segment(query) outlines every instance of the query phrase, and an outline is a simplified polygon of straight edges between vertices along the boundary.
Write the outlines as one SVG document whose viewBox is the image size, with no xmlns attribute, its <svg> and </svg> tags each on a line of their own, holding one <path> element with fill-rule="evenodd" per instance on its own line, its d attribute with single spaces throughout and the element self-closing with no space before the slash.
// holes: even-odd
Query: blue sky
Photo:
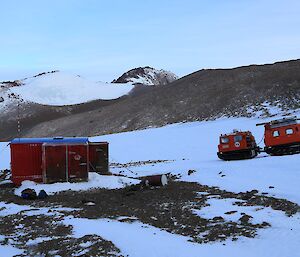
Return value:
<svg viewBox="0 0 300 257">
<path fill-rule="evenodd" d="M 44 71 L 58 69 L 82 75 L 95 80 L 110 81 L 131 68 L 147 65 L 172 71 L 182 76 L 203 68 L 225 68 L 256 63 L 258 64 L 300 58 L 300 1 L 296 0 L 279 1 L 275 0 L 153 0 L 38 0 L 28 0 L 24 1 L 14 0 L 0 0 L 0 80 L 18 79 Z"/>
</svg>

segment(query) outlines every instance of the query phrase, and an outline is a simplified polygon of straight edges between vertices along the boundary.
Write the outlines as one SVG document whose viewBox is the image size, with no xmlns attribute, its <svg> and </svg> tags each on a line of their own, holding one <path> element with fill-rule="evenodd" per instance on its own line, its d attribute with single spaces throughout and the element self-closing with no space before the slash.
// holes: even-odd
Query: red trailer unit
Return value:
<svg viewBox="0 0 300 257">
<path fill-rule="evenodd" d="M 99 172 L 97 173 L 104 174 L 109 174 L 109 161 L 108 142 L 100 142 L 96 143 L 89 143 L 89 157 L 90 171 Z"/>
<path fill-rule="evenodd" d="M 23 138 L 11 140 L 11 164 L 12 180 L 14 184 L 19 185 L 25 180 L 48 183 L 62 181 L 66 181 L 87 180 L 89 167 L 89 161 L 88 138 Z"/>
<path fill-rule="evenodd" d="M 265 129 L 264 138 L 265 146 L 265 150 L 267 154 L 274 155 L 283 155 L 296 154 L 300 153 L 300 125 L 298 122 L 299 118 L 295 117 L 282 118 L 284 119 L 274 120 L 269 122 L 256 124 L 257 126 L 264 125 Z"/>
</svg>

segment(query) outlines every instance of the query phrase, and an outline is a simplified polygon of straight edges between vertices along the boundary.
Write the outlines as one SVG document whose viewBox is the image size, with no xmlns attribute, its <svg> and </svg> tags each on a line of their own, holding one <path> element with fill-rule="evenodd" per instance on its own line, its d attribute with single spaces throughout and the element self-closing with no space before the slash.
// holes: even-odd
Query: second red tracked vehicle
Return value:
<svg viewBox="0 0 300 257">
<path fill-rule="evenodd" d="M 295 154 L 300 153 L 300 124 L 296 121 L 300 120 L 296 117 L 292 117 L 288 118 L 285 118 L 264 123 L 257 124 L 257 126 L 264 125 L 265 129 L 264 136 L 265 146 L 264 151 L 271 155 L 284 155 Z"/>
</svg>

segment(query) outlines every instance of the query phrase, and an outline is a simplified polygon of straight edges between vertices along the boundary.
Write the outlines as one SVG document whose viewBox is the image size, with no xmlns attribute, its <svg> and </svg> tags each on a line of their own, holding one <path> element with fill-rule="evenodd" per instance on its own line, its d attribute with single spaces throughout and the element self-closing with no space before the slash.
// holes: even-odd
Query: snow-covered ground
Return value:
<svg viewBox="0 0 300 257">
<path fill-rule="evenodd" d="M 206 185 L 217 186 L 228 191 L 236 192 L 249 191 L 255 189 L 262 193 L 281 198 L 300 204 L 300 190 L 299 186 L 300 176 L 300 155 L 273 157 L 261 153 L 257 158 L 250 160 L 234 161 L 226 162 L 218 159 L 216 155 L 219 135 L 236 129 L 252 131 L 260 145 L 263 146 L 263 127 L 256 127 L 255 123 L 263 121 L 255 118 L 249 119 L 243 118 L 178 124 L 176 124 L 160 128 L 95 137 L 89 140 L 94 141 L 108 141 L 110 145 L 110 161 L 114 163 L 126 163 L 142 161 L 165 160 L 170 161 L 157 163 L 153 162 L 145 165 L 122 167 L 112 167 L 111 172 L 126 174 L 130 177 L 161 173 L 171 173 L 181 175 L 181 180 L 201 183 Z M 229 221 L 237 221 L 243 212 L 252 216 L 254 224 L 264 221 L 271 223 L 271 227 L 259 230 L 256 238 L 241 238 L 237 241 L 214 242 L 207 244 L 198 244 L 189 242 L 189 237 L 172 234 L 139 221 L 128 223 L 121 222 L 117 220 L 103 219 L 90 220 L 71 216 L 65 217 L 64 224 L 73 226 L 73 234 L 76 238 L 91 234 L 96 234 L 114 243 L 121 251 L 122 255 L 135 256 L 161 256 L 166 257 L 201 256 L 212 257 L 216 256 L 257 257 L 299 257 L 300 235 L 300 217 L 299 213 L 289 217 L 283 212 L 260 206 L 238 206 L 230 199 L 219 199 L 212 196 L 208 201 L 209 205 L 199 210 L 195 209 L 194 213 L 204 218 L 209 218 L 220 216 Z M 0 150 L 1 156 L 0 169 L 9 168 L 9 150 L 6 143 L 0 143 Z M 101 181 L 99 176 L 99 181 L 95 182 L 100 187 L 105 187 L 105 181 Z M 230 215 L 225 215 L 226 211 L 237 211 Z M 119 180 L 111 188 L 120 186 Z M 7 212 L 14 212 L 9 204 Z M 196 170 L 189 176 L 188 170 Z M 50 185 L 49 191 L 53 187 L 58 185 Z M 12 252 L 17 249 L 11 247 Z M 19 207 L 15 205 L 17 212 Z M 78 184 L 78 188 L 83 187 Z"/>
<path fill-rule="evenodd" d="M 9 143 L 5 142 L 0 142 L 0 170 L 7 169 L 11 168 L 10 167 L 10 150 Z"/>
<path fill-rule="evenodd" d="M 170 125 L 165 127 L 98 137 L 90 139 L 98 142 L 102 140 L 110 142 L 110 157 L 112 162 L 118 162 L 125 163 L 150 160 L 174 160 L 169 162 L 132 167 L 128 169 L 120 168 L 111 169 L 112 172 L 118 172 L 122 171 L 126 174 L 133 176 L 137 173 L 140 175 L 147 175 L 155 173 L 170 173 L 182 175 L 182 180 L 200 183 L 213 186 L 218 186 L 223 189 L 236 192 L 245 191 L 256 189 L 262 192 L 267 192 L 271 195 L 281 198 L 289 199 L 300 204 L 300 190 L 299 186 L 300 172 L 300 155 L 282 156 L 278 157 L 265 154 L 261 154 L 255 159 L 226 162 L 218 159 L 217 154 L 217 147 L 220 134 L 232 131 L 233 129 L 246 130 L 250 130 L 256 138 L 257 143 L 263 146 L 263 139 L 264 129 L 262 126 L 256 127 L 256 123 L 263 121 L 254 118 L 250 119 L 244 118 L 231 118 L 205 122 L 198 122 Z M 188 170 L 195 170 L 196 172 L 188 176 Z"/>
<path fill-rule="evenodd" d="M 30 78 L 23 80 L 21 86 L 11 88 L 10 91 L 19 96 L 26 101 L 47 105 L 68 105 L 77 104 L 99 99 L 108 100 L 118 98 L 128 93 L 132 90 L 133 86 L 132 84 L 116 84 L 97 82 L 90 81 L 82 77 L 62 72 L 54 72 L 35 77 Z"/>
<path fill-rule="evenodd" d="M 299 215 L 290 219 L 286 217 L 280 212 L 274 214 L 274 210 L 268 219 L 272 224 L 275 228 L 262 231 L 256 239 L 244 238 L 236 242 L 229 240 L 207 244 L 200 244 L 189 242 L 189 237 L 171 234 L 167 232 L 152 226 L 138 222 L 127 223 L 106 219 L 93 220 L 85 219 L 78 219 L 70 217 L 65 220 L 65 224 L 73 226 L 75 237 L 81 237 L 91 234 L 95 234 L 113 242 L 122 252 L 125 256 L 136 257 L 144 256 L 151 257 L 172 257 L 176 256 L 181 257 L 200 257 L 198 256 L 212 257 L 220 256 L 229 257 L 300 257 L 299 250 L 300 220 Z"/>
</svg>

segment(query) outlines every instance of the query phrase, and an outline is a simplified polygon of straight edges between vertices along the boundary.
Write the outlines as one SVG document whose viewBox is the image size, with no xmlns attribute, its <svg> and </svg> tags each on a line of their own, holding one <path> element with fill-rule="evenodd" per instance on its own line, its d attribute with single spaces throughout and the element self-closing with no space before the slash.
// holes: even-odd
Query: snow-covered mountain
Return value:
<svg viewBox="0 0 300 257">
<path fill-rule="evenodd" d="M 291 116 L 300 110 L 300 60 L 295 60 L 264 65 L 254 65 L 229 69 L 202 70 L 186 76 L 174 82 L 169 86 L 159 86 L 155 87 L 147 86 L 141 87 L 144 91 L 137 94 L 130 94 L 128 98 L 123 98 L 113 104 L 96 109 L 87 114 L 83 113 L 72 115 L 40 124 L 31 130 L 26 136 L 34 137 L 39 136 L 72 135 L 84 136 L 88 130 L 89 135 L 107 134 L 161 126 L 174 123 L 201 120 L 211 120 L 223 117 L 254 117 L 267 118 L 277 114 L 284 116 Z"/>
<path fill-rule="evenodd" d="M 77 104 L 99 99 L 106 100 L 116 99 L 130 92 L 133 87 L 131 84 L 121 85 L 109 83 L 97 82 L 90 81 L 78 75 L 74 75 L 58 71 L 51 71 L 53 72 L 42 73 L 35 76 L 17 81 L 4 83 L 1 84 L 0 96 L 2 100 L 0 104 L 1 109 L 17 99 L 28 102 L 36 103 L 44 105 L 55 105 L 57 106 Z"/>
<path fill-rule="evenodd" d="M 144 67 L 141 67 L 132 69 L 126 72 L 121 76 L 117 79 L 112 81 L 112 83 L 131 83 L 134 85 L 140 85 L 138 84 L 150 86 L 157 85 L 165 85 L 170 83 L 178 79 L 178 76 L 171 72 L 163 70 L 158 70 L 148 66 Z"/>
<path fill-rule="evenodd" d="M 20 104 L 21 127 L 23 136 L 80 136 L 106 134 L 162 126 L 173 123 L 200 120 L 210 120 L 222 117 L 255 117 L 267 118 L 279 113 L 283 116 L 288 115 L 294 115 L 300 108 L 300 60 L 294 60 L 263 65 L 254 65 L 229 69 L 221 69 L 201 70 L 174 81 L 168 86 L 134 86 L 134 80 L 121 85 L 115 84 L 98 84 L 94 82 L 90 82 L 80 77 L 57 72 L 42 74 L 29 79 L 2 84 L 1 91 L 7 93 L 0 104 L 0 140 L 9 139 L 16 136 L 16 119 L 18 112 L 16 107 L 18 102 L 15 98 L 19 95 L 26 100 Z M 113 100 L 97 100 L 89 102 L 84 102 L 95 99 L 111 99 L 120 95 L 124 96 Z M 56 84 L 53 91 L 53 84 L 49 79 L 51 78 L 61 82 Z M 73 105 L 55 106 L 53 105 L 79 103 L 83 104 Z M 8 109 L 5 102 L 13 102 Z M 113 88 L 117 91 L 112 93 Z"/>
<path fill-rule="evenodd" d="M 120 98 L 127 95 L 134 87 L 132 84 L 116 84 L 100 82 L 94 82 L 80 76 L 58 71 L 53 71 L 49 72 L 44 72 L 34 76 L 20 80 L 0 82 L 0 140 L 16 136 L 17 132 L 17 120 L 21 121 L 21 129 L 22 133 L 33 126 L 42 122 L 47 121 L 79 112 L 84 112 L 95 109 L 97 107 L 108 104 L 115 101 Z"/>
</svg>

